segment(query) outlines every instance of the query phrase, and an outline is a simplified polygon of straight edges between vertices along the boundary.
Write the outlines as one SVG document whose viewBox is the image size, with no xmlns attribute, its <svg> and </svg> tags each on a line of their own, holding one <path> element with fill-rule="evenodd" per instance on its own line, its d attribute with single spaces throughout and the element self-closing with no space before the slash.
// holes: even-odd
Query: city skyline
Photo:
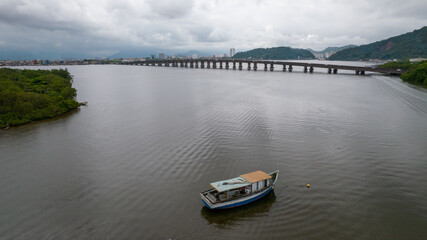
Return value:
<svg viewBox="0 0 427 240">
<path fill-rule="evenodd" d="M 130 0 L 119 3 L 107 0 L 94 3 L 80 0 L 66 1 L 40 0 L 33 1 L 15 0 L 2 0 L 0 4 L 0 29 L 3 34 L 0 37 L 0 58 L 7 59 L 12 57 L 19 58 L 76 58 L 122 56 L 132 55 L 147 56 L 161 52 L 167 55 L 194 50 L 210 53 L 228 53 L 231 48 L 242 51 L 258 48 L 285 46 L 296 48 L 319 50 L 333 46 L 339 47 L 350 44 L 360 45 L 373 42 L 421 28 L 427 21 L 427 5 L 421 1 L 360 1 L 352 5 L 342 1 L 327 0 L 315 3 L 308 1 L 221 1 L 209 2 L 196 0 L 174 1 L 134 1 Z"/>
</svg>

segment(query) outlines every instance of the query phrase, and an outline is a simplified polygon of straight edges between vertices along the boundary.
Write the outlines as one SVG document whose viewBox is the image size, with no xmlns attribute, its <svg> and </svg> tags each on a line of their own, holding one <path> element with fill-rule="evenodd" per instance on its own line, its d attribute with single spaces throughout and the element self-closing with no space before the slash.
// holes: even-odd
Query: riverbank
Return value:
<svg viewBox="0 0 427 240">
<path fill-rule="evenodd" d="M 81 104 L 75 101 L 76 91 L 72 86 L 72 77 L 67 69 L 39 70 L 29 70 L 2 68 L 0 71 L 0 128 L 7 128 L 10 126 L 16 126 L 39 120 L 55 117 L 78 108 Z"/>
</svg>

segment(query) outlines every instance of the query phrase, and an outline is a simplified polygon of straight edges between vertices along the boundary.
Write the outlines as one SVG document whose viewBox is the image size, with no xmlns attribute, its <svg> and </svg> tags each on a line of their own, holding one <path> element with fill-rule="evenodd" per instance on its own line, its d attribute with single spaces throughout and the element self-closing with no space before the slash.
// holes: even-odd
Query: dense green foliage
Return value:
<svg viewBox="0 0 427 240">
<path fill-rule="evenodd" d="M 70 74 L 66 69 L 52 70 L 24 70 L 18 69 L 0 68 L 0 127 L 18 125 L 37 120 L 53 117 L 77 108 L 80 104 L 75 101 L 76 91 L 72 86 L 72 78 Z"/>
<path fill-rule="evenodd" d="M 409 60 L 406 60 L 402 61 L 395 61 L 386 63 L 379 66 L 379 68 L 390 69 L 408 69 L 412 67 L 413 65 Z"/>
<path fill-rule="evenodd" d="M 423 86 L 425 88 L 427 88 L 427 61 L 423 61 L 421 62 L 412 64 L 412 65 L 407 72 L 401 75 L 401 79 L 412 84 Z"/>
<path fill-rule="evenodd" d="M 314 55 L 310 51 L 301 49 L 296 49 L 288 47 L 277 47 L 273 48 L 259 48 L 244 52 L 239 52 L 234 55 L 233 58 L 240 59 L 260 59 L 277 60 L 300 59 L 315 59 Z"/>
<path fill-rule="evenodd" d="M 332 60 L 358 60 L 381 59 L 401 59 L 421 57 L 427 57 L 427 27 L 420 28 L 422 29 L 380 41 L 369 44 L 342 50 L 332 55 L 329 59 Z"/>
<path fill-rule="evenodd" d="M 380 65 L 379 68 L 401 69 L 408 70 L 400 76 L 403 81 L 413 84 L 421 86 L 427 88 L 427 61 L 415 62 L 411 63 L 408 59 L 403 61 L 398 61 L 390 62 Z"/>
</svg>

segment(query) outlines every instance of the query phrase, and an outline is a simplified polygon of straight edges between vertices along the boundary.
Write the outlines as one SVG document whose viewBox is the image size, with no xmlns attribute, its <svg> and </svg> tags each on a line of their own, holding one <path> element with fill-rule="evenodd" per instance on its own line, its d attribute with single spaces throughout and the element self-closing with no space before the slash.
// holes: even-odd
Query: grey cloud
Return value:
<svg viewBox="0 0 427 240">
<path fill-rule="evenodd" d="M 162 1 L 154 0 L 147 0 L 148 4 L 153 12 L 158 14 L 169 19 L 181 18 L 186 16 L 191 13 L 192 10 L 194 5 L 194 1 L 192 0 L 166 0 Z"/>
<path fill-rule="evenodd" d="M 34 51 L 73 51 L 101 56 L 124 49 L 190 49 L 216 51 L 235 47 L 238 51 L 259 47 L 289 46 L 301 48 L 311 48 L 319 50 L 329 46 L 339 46 L 349 44 L 364 44 L 407 32 L 424 26 L 427 22 L 427 4 L 418 0 L 380 0 L 374 1 L 362 0 L 351 3 L 342 0 L 290 1 L 271 0 L 263 1 L 252 0 L 216 1 L 192 0 L 141 0 L 101 0 L 97 1 L 75 0 L 0 0 L 0 52 L 12 49 L 21 50 L 30 49 Z"/>
</svg>

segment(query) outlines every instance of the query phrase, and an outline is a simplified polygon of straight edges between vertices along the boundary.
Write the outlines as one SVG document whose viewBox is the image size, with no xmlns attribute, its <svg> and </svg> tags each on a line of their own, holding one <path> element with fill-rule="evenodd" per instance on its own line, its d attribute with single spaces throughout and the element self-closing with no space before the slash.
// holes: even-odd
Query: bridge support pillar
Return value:
<svg viewBox="0 0 427 240">
<path fill-rule="evenodd" d="M 274 71 L 274 64 L 272 62 L 270 65 L 270 71 Z"/>
<path fill-rule="evenodd" d="M 194 62 L 192 61 L 190 61 L 190 68 L 194 68 Z"/>
<path fill-rule="evenodd" d="M 219 62 L 220 66 L 220 69 L 223 69 L 223 62 L 221 61 Z"/>
<path fill-rule="evenodd" d="M 361 73 L 360 71 L 361 75 L 365 75 L 365 71 L 361 71 Z"/>
<path fill-rule="evenodd" d="M 200 66 L 202 69 L 205 68 L 205 62 L 203 61 L 202 60 Z"/>
<path fill-rule="evenodd" d="M 288 68 L 289 72 L 292 72 L 293 70 L 292 64 L 291 66 L 290 64 Z"/>
<path fill-rule="evenodd" d="M 256 71 L 257 71 L 257 64 L 258 63 L 254 62 L 253 70 Z"/>
<path fill-rule="evenodd" d="M 251 64 L 252 63 L 248 62 L 247 70 L 251 70 Z"/>
<path fill-rule="evenodd" d="M 243 69 L 242 62 L 239 62 L 239 70 L 242 70 Z"/>
<path fill-rule="evenodd" d="M 233 61 L 233 70 L 236 70 L 236 62 Z"/>
<path fill-rule="evenodd" d="M 267 71 L 268 70 L 267 63 L 264 63 L 264 71 Z"/>
<path fill-rule="evenodd" d="M 338 70 L 339 69 L 334 68 L 336 69 L 333 69 L 333 74 L 337 74 Z"/>
<path fill-rule="evenodd" d="M 355 70 L 355 74 L 358 75 L 359 75 L 360 71 L 359 70 Z"/>
<path fill-rule="evenodd" d="M 229 62 L 227 60 L 226 63 L 225 67 L 228 71 L 229 67 Z"/>
<path fill-rule="evenodd" d="M 213 61 L 212 65 L 214 66 L 212 66 L 214 70 L 215 69 L 217 68 L 217 64 L 216 63 L 218 62 L 214 61 Z"/>
<path fill-rule="evenodd" d="M 309 71 L 311 73 L 313 73 L 314 69 L 312 66 L 310 66 Z"/>
<path fill-rule="evenodd" d="M 304 66 L 304 73 L 307 73 L 308 69 L 307 70 L 307 66 Z"/>
<path fill-rule="evenodd" d="M 283 64 L 283 66 L 282 71 L 285 72 L 286 72 L 286 64 Z"/>
<path fill-rule="evenodd" d="M 331 74 L 332 73 L 332 69 L 330 68 L 328 68 L 328 74 Z"/>
<path fill-rule="evenodd" d="M 158 66 L 161 67 L 162 67 L 163 63 L 162 62 L 158 62 Z"/>
<path fill-rule="evenodd" d="M 169 67 L 169 62 L 166 62 L 165 65 L 167 67 Z"/>
<path fill-rule="evenodd" d="M 210 65 L 210 61 L 207 61 L 207 68 L 210 69 L 212 67 Z"/>
<path fill-rule="evenodd" d="M 193 63 L 195 63 L 195 68 L 199 68 L 199 64 L 197 60 Z"/>
<path fill-rule="evenodd" d="M 184 61 L 184 65 L 187 69 L 188 67 L 188 61 Z"/>
</svg>

